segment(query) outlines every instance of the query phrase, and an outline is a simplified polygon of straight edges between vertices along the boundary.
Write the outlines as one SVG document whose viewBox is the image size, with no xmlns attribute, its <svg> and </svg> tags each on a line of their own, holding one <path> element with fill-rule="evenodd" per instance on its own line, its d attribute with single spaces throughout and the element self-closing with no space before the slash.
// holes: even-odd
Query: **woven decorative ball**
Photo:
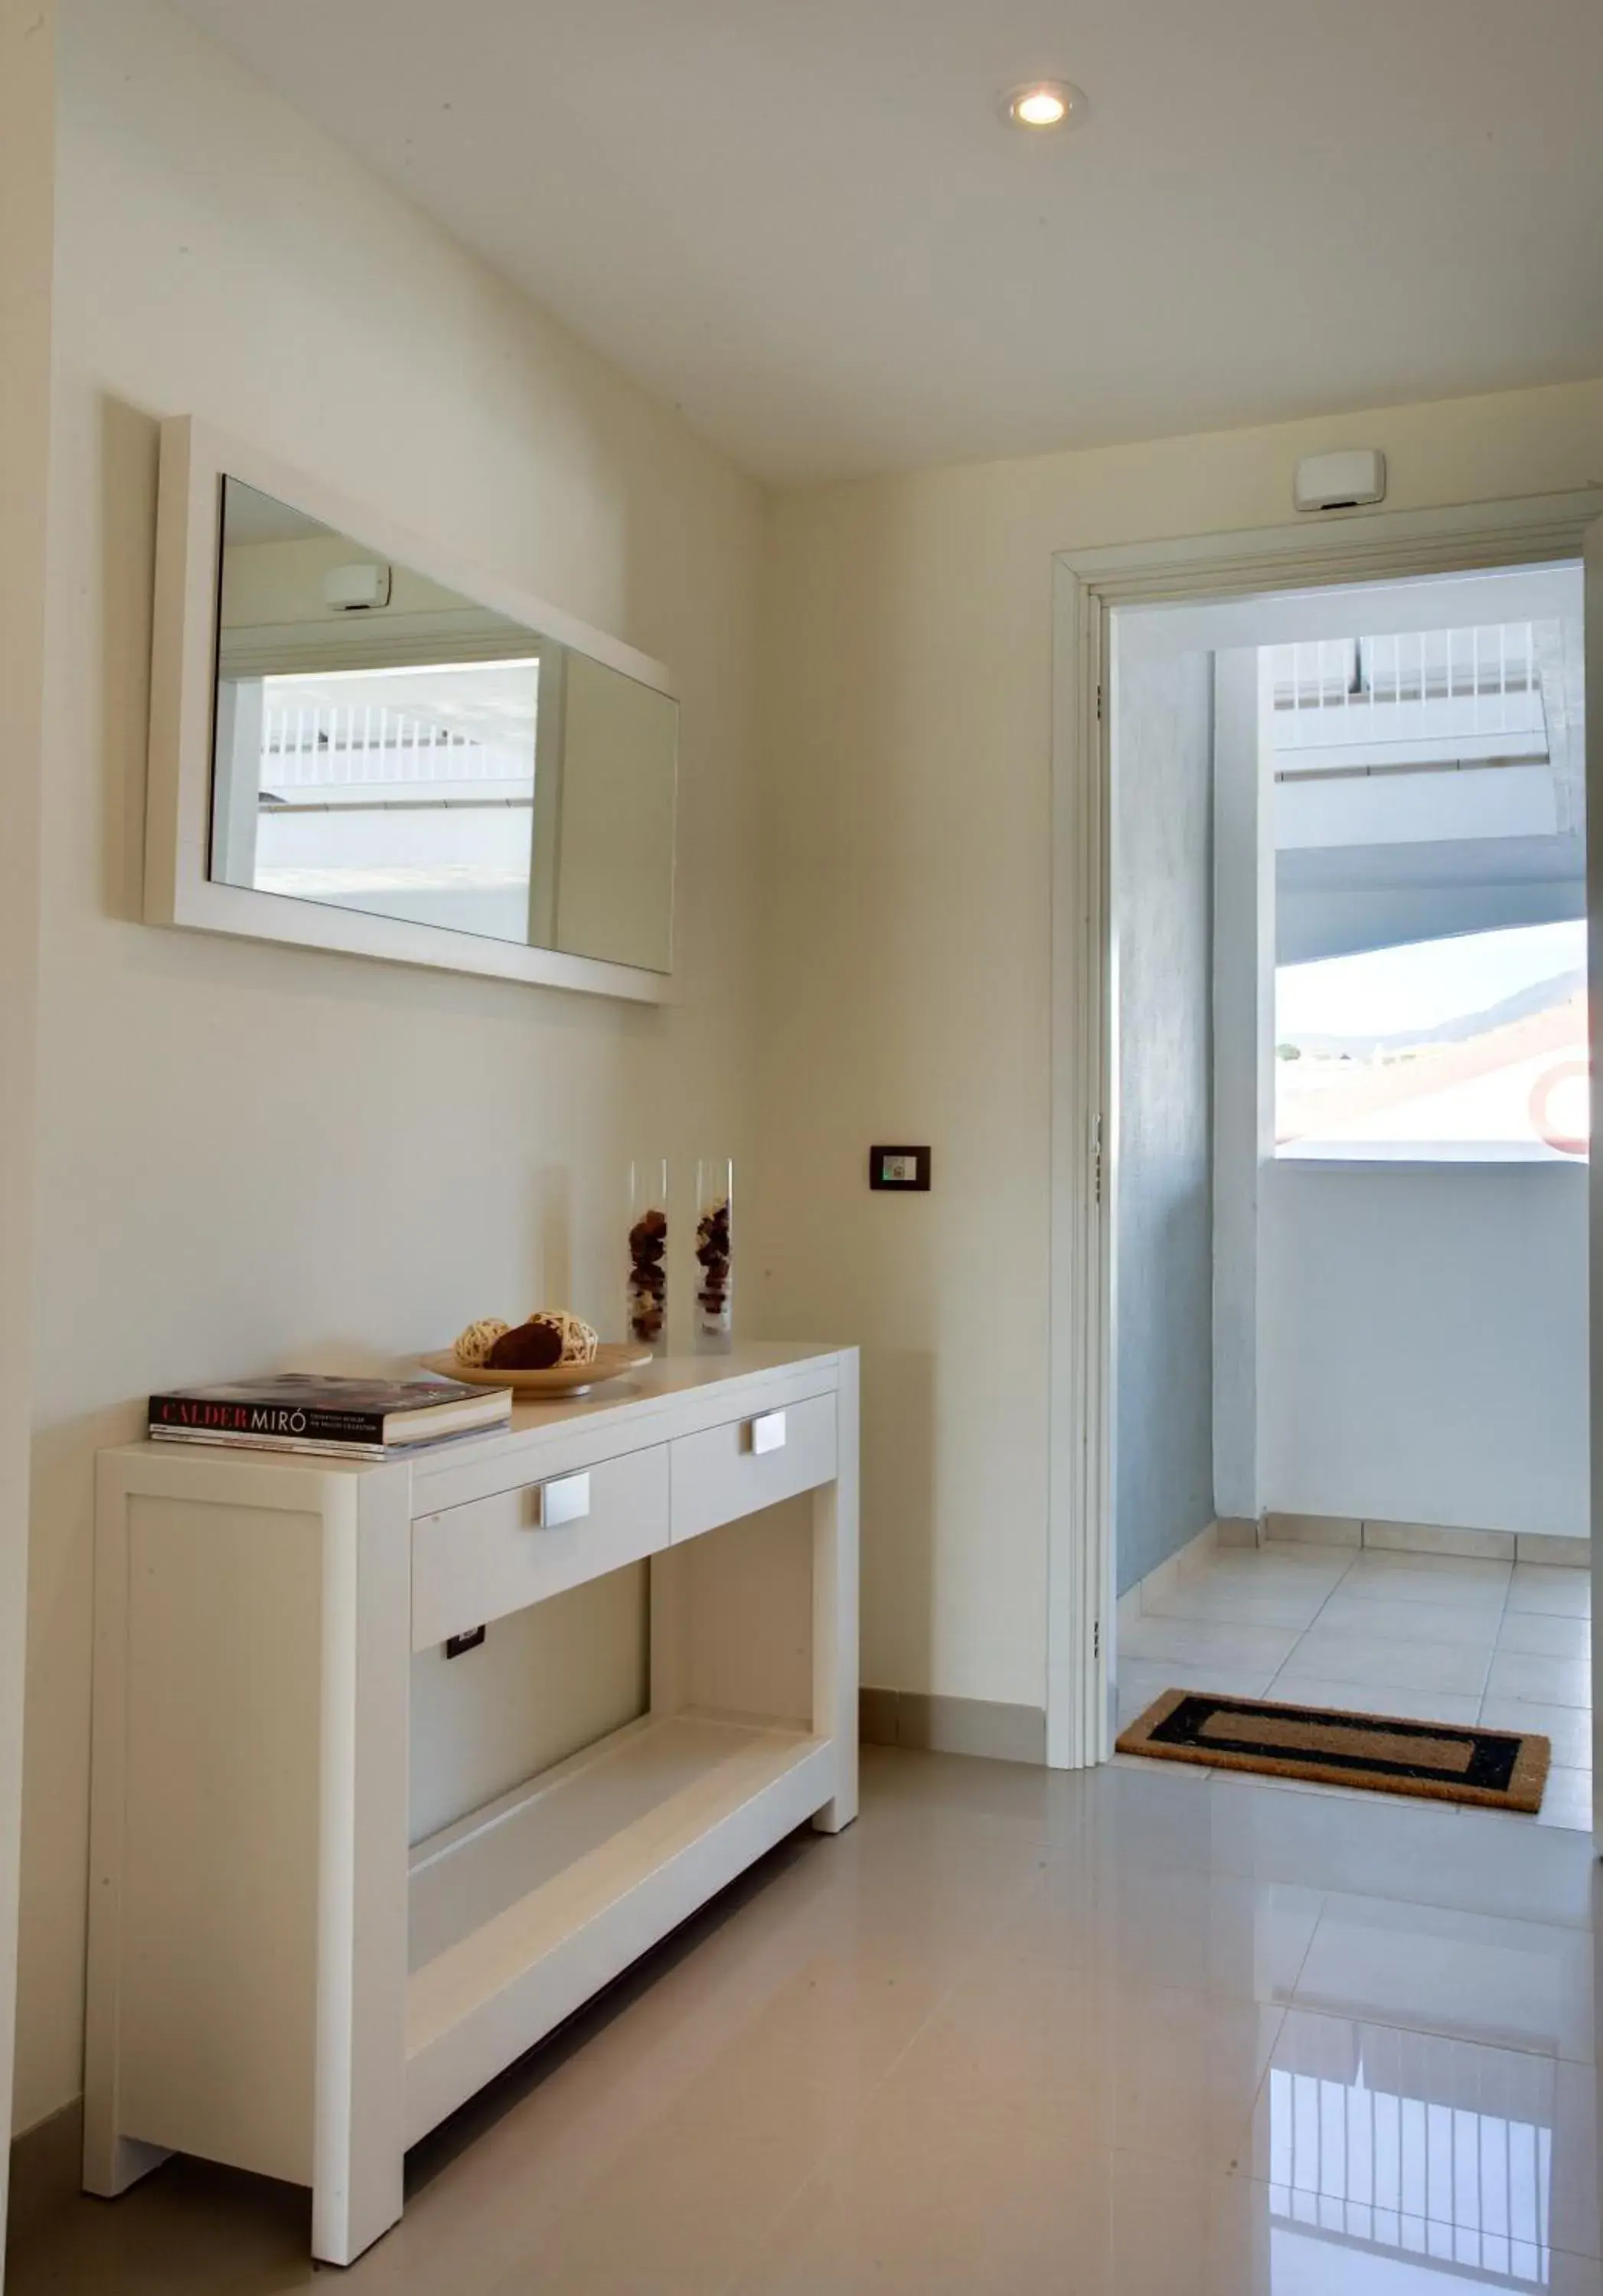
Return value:
<svg viewBox="0 0 1603 2296">
<path fill-rule="evenodd" d="M 562 1341 L 562 1352 L 558 1361 L 564 1364 L 588 1364 L 595 1361 L 599 1343 L 597 1332 L 577 1316 L 566 1311 L 541 1309 L 533 1312 L 527 1319 L 529 1323 L 555 1330 Z"/>
<path fill-rule="evenodd" d="M 488 1317 L 474 1321 L 459 1335 L 455 1343 L 454 1352 L 459 1361 L 469 1367 L 481 1368 L 496 1341 L 510 1328 L 504 1319 Z"/>
</svg>

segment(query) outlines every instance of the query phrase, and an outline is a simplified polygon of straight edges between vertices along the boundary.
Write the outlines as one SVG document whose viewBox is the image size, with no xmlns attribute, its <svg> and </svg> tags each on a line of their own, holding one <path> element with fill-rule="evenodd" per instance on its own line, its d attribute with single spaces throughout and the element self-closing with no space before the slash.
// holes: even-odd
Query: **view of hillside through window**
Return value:
<svg viewBox="0 0 1603 2296">
<path fill-rule="evenodd" d="M 1281 968 L 1277 978 L 1278 1131 L 1287 1145 L 1317 1140 L 1324 1155 L 1346 1144 L 1410 1153 L 1448 1144 L 1499 1156 L 1585 1154 L 1589 1130 L 1584 922 L 1575 922 L 1468 934 Z"/>
</svg>

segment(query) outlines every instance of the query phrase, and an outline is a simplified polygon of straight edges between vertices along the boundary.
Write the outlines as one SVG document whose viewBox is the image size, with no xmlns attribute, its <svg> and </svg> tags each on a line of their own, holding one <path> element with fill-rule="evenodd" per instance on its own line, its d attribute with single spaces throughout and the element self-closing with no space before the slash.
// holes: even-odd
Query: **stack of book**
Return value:
<svg viewBox="0 0 1603 2296">
<path fill-rule="evenodd" d="M 394 1382 L 292 1373 L 234 1383 L 182 1389 L 155 1395 L 149 1398 L 148 1431 L 152 1439 L 360 1458 L 407 1456 L 424 1446 L 495 1430 L 509 1423 L 513 1404 L 510 1390 L 478 1388 L 443 1379 Z"/>
</svg>

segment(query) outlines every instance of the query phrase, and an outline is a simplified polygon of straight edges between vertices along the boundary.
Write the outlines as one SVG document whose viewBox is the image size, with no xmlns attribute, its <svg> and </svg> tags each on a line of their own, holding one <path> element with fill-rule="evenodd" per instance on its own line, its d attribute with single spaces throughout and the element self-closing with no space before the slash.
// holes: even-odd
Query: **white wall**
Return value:
<svg viewBox="0 0 1603 2296">
<path fill-rule="evenodd" d="M 1262 1390 L 1259 1340 L 1262 1267 L 1260 1206 L 1266 1165 L 1273 1143 L 1274 853 L 1269 766 L 1272 730 L 1272 692 L 1267 649 L 1222 648 L 1214 657 L 1213 1235 L 1213 1323 L 1214 1498 L 1220 1518 L 1254 1521 L 1261 1513 Z"/>
<path fill-rule="evenodd" d="M 54 8 L 50 0 L 0 0 L 0 2130 L 10 2126 L 16 1961 L 28 1543 L 38 919 L 44 600 L 50 385 Z M 0 2252 L 4 2252 L 9 2158 L 0 2152 Z"/>
<path fill-rule="evenodd" d="M 1263 1489 L 1270 1510 L 1579 1536 L 1589 1529 L 1586 1172 L 1582 1167 L 1447 1165 L 1403 1169 L 1334 1168 L 1280 1162 L 1266 1168 L 1263 1194 Z"/>
<path fill-rule="evenodd" d="M 625 1167 L 641 1126 L 682 1164 L 710 1135 L 749 1168 L 753 1140 L 756 948 L 755 671 L 764 497 L 716 454 L 559 331 L 156 0 L 74 0 L 62 35 L 56 283 L 58 465 L 52 491 L 45 840 L 37 1411 L 23 1887 L 23 1971 L 16 2120 L 27 2126 L 78 2089 L 87 1766 L 91 1463 L 95 1446 L 132 1434 L 152 1385 L 302 1361 L 335 1368 L 406 1360 L 477 1314 L 564 1300 L 614 1331 L 621 1322 Z M 679 1002 L 670 1012 L 145 928 L 137 919 L 157 417 L 191 409 L 546 596 L 670 664 L 683 693 Z M 616 1632 L 638 1638 L 638 1591 L 623 1582 Z M 560 1742 L 563 1717 L 536 1718 Z"/>
<path fill-rule="evenodd" d="M 1214 1517 L 1213 1295 L 1213 659 L 1202 652 L 1145 662 L 1129 677 L 1122 673 L 1115 629 L 1114 660 L 1112 898 L 1117 1012 L 1112 1200 L 1116 1237 L 1114 1289 L 1114 1449 L 1113 1488 L 1117 1589 L 1124 1592 L 1203 1531 Z"/>
<path fill-rule="evenodd" d="M 864 1342 L 864 1679 L 880 1685 L 1040 1705 L 1045 1680 L 1051 554 L 1056 551 L 1289 521 L 1294 462 L 1321 447 L 1372 444 L 1387 453 L 1392 507 L 1407 508 L 1574 488 L 1603 478 L 1603 383 L 1588 383 L 1028 460 L 916 473 L 793 493 L 777 504 L 769 618 L 769 1021 L 762 1036 L 765 1315 L 771 1328 Z M 867 1148 L 876 1138 L 933 1144 L 933 1193 L 907 1200 L 867 1192 Z"/>
</svg>

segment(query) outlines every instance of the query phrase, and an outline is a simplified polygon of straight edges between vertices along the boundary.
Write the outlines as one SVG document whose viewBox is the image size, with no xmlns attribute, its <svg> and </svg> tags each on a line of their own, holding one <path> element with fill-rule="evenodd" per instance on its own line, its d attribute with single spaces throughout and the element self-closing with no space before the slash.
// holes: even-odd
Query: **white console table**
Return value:
<svg viewBox="0 0 1603 2296">
<path fill-rule="evenodd" d="M 111 2196 L 177 2150 L 310 2186 L 314 2255 L 347 2264 L 401 2216 L 404 2151 L 800 1824 L 837 1832 L 857 1811 L 857 1386 L 856 1351 L 770 1348 L 672 1359 L 588 1398 L 518 1409 L 510 1429 L 390 1464 L 145 1442 L 101 1455 L 98 1498 L 85 2185 Z M 637 1719 L 413 1847 L 407 1841 L 411 1654 L 628 1564 L 650 1562 L 650 1709 Z M 725 1527 L 805 1492 L 813 1499 L 791 1568 L 751 1567 L 759 1543 Z M 728 1685 L 763 1683 L 803 1710 L 807 1711 L 731 1711 Z"/>
</svg>

